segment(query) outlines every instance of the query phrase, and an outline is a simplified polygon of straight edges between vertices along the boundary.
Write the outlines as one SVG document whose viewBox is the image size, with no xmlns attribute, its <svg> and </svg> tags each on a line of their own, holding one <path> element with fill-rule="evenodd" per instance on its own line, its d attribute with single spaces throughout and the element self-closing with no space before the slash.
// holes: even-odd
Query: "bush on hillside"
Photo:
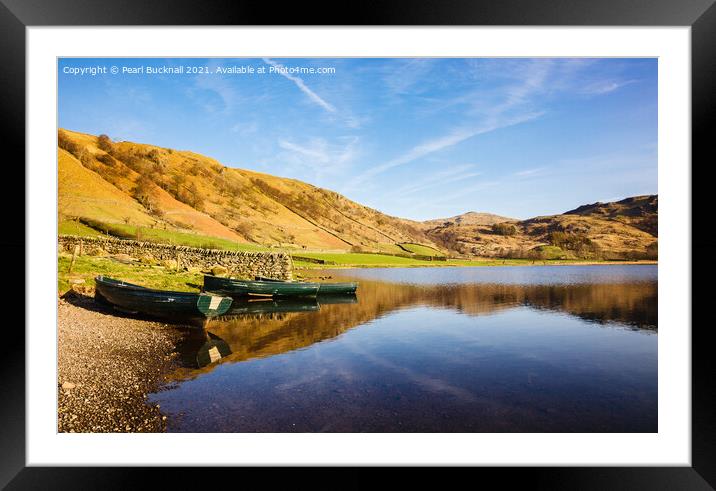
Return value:
<svg viewBox="0 0 716 491">
<path fill-rule="evenodd" d="M 146 176 L 141 176 L 138 180 L 133 194 L 135 199 L 141 203 L 147 210 L 154 213 L 157 207 L 158 201 L 158 191 L 156 185 Z"/>
<path fill-rule="evenodd" d="M 96 159 L 106 165 L 113 167 L 117 162 L 111 155 L 107 154 L 101 154 L 96 157 Z"/>
<path fill-rule="evenodd" d="M 573 251 L 578 257 L 587 258 L 598 258 L 600 254 L 599 246 L 590 240 L 584 233 L 578 232 L 572 232 L 554 231 L 549 234 L 548 239 L 551 245 L 558 247 L 565 250 Z"/>
<path fill-rule="evenodd" d="M 97 137 L 97 144 L 100 149 L 108 153 L 112 151 L 113 145 L 112 141 L 109 136 L 105 134 L 102 134 Z"/>
<path fill-rule="evenodd" d="M 506 236 L 511 236 L 517 234 L 517 228 L 513 224 L 507 223 L 494 223 L 491 228 L 494 234 Z"/>
<path fill-rule="evenodd" d="M 80 145 L 72 141 L 69 137 L 64 131 L 60 130 L 58 133 L 58 146 L 63 149 L 74 155 L 75 157 L 79 158 L 81 151 Z"/>
</svg>

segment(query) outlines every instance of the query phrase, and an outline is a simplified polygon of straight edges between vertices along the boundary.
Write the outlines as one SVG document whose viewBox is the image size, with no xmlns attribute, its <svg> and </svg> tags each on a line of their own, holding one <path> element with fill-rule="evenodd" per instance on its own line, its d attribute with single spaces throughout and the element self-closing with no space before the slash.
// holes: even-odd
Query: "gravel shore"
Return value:
<svg viewBox="0 0 716 491">
<path fill-rule="evenodd" d="M 173 365 L 175 346 L 182 334 L 173 326 L 163 323 L 121 316 L 107 308 L 97 305 L 91 297 L 72 293 L 68 299 L 58 299 L 58 432 L 164 432 L 166 424 L 158 406 L 149 406 L 146 401 L 147 394 L 157 389 L 163 381 L 164 375 Z"/>
</svg>

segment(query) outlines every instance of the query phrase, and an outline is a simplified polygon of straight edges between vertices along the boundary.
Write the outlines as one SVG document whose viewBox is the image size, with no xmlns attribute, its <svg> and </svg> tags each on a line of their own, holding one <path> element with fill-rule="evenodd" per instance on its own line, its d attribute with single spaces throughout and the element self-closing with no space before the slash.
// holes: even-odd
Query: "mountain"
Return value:
<svg viewBox="0 0 716 491">
<path fill-rule="evenodd" d="M 436 219 L 429 220 L 422 222 L 424 226 L 430 228 L 447 225 L 492 225 L 496 223 L 509 222 L 515 222 L 518 220 L 489 213 L 487 213 L 470 211 L 459 215 L 448 218 Z"/>
<path fill-rule="evenodd" d="M 355 251 L 432 255 L 447 253 L 454 255 L 494 257 L 626 259 L 657 258 L 658 196 L 638 196 L 611 203 L 596 203 L 579 207 L 560 215 L 537 217 L 521 221 L 488 213 L 470 212 L 449 218 L 418 222 L 391 216 L 352 201 L 337 193 L 301 181 L 225 166 L 213 159 L 195 153 L 124 141 L 114 142 L 104 135 L 96 136 L 61 129 L 58 134 L 58 211 L 61 219 L 73 217 L 106 224 L 122 224 L 186 232 L 267 246 L 300 247 L 316 250 Z"/>
<path fill-rule="evenodd" d="M 445 248 L 469 256 L 494 257 L 519 257 L 551 259 L 558 258 L 617 259 L 655 259 L 658 254 L 657 226 L 658 218 L 658 199 L 655 195 L 629 198 L 613 203 L 599 203 L 582 206 L 561 215 L 542 216 L 520 221 L 510 220 L 490 224 L 472 223 L 455 220 L 440 220 L 427 222 L 426 234 Z"/>
<path fill-rule="evenodd" d="M 658 237 L 658 195 L 646 195 L 640 196 L 630 197 L 617 202 L 605 203 L 598 202 L 593 204 L 584 205 L 564 213 L 566 215 L 573 215 L 590 216 L 615 220 L 635 227 Z"/>
<path fill-rule="evenodd" d="M 58 136 L 59 197 L 58 202 L 60 214 L 69 217 L 80 217 L 111 223 L 120 223 L 184 231 L 256 244 L 290 246 L 327 250 L 370 250 L 399 253 L 406 253 L 398 244 L 408 243 L 419 244 L 435 249 L 436 245 L 425 233 L 420 223 L 387 215 L 354 202 L 337 193 L 296 180 L 225 166 L 213 159 L 195 153 L 124 141 L 114 142 L 104 135 L 96 136 L 60 129 Z"/>
</svg>

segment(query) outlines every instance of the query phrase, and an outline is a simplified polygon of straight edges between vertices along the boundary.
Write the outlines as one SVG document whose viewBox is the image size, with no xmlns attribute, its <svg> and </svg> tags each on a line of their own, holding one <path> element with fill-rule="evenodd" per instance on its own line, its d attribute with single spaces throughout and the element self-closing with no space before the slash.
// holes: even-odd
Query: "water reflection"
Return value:
<svg viewBox="0 0 716 491">
<path fill-rule="evenodd" d="M 362 278 L 359 292 L 360 300 L 354 295 L 323 296 L 316 298 L 237 300 L 226 315 L 212 319 L 208 324 L 207 331 L 226 342 L 230 348 L 230 353 L 222 356 L 222 362 L 237 362 L 289 352 L 335 337 L 354 327 L 365 324 L 394 312 L 419 306 L 450 310 L 469 316 L 488 315 L 514 308 L 525 307 L 568 314 L 607 327 L 657 332 L 657 284 L 653 282 L 578 284 L 574 285 L 460 284 L 435 285 L 405 284 L 366 280 Z M 191 378 L 214 368 L 210 366 L 198 372 L 182 371 L 176 374 L 178 378 Z"/>
<path fill-rule="evenodd" d="M 177 346 L 177 349 L 180 355 L 180 362 L 184 368 L 201 368 L 217 362 L 231 354 L 231 348 L 225 341 L 218 336 L 204 329 L 199 330 L 193 329 L 187 332 Z"/>
<path fill-rule="evenodd" d="M 654 432 L 658 430 L 657 295 L 656 268 L 603 267 L 513 268 L 502 276 L 489 267 L 455 272 L 445 269 L 331 271 L 334 281 L 361 281 L 357 297 L 332 297 L 315 299 L 239 301 L 226 316 L 212 319 L 195 341 L 186 340 L 180 348 L 185 366 L 173 374 L 172 388 L 149 396 L 168 416 L 168 430 L 183 432 L 338 432 Z"/>
</svg>

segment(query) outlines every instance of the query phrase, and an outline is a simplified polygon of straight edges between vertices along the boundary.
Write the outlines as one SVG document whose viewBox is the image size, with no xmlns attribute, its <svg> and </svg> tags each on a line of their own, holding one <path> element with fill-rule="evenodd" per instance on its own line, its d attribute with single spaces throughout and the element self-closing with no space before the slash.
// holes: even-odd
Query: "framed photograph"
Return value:
<svg viewBox="0 0 716 491">
<path fill-rule="evenodd" d="M 15 328 L 5 346 L 1 481 L 12 489 L 97 483 L 124 489 L 135 474 L 97 467 L 374 466 L 471 466 L 514 480 L 526 477 L 543 488 L 713 489 L 714 393 L 707 330 L 693 322 L 692 304 L 709 293 L 692 287 L 692 252 L 712 249 L 704 196 L 692 187 L 692 160 L 707 157 L 714 106 L 714 2 L 601 3 L 459 2 L 437 7 L 428 2 L 389 2 L 377 10 L 318 22 L 299 8 L 273 12 L 243 4 L 198 9 L 193 1 L 158 5 L 3 0 L 1 5 L 5 144 L 26 160 L 11 182 L 26 182 L 25 215 L 8 213 L 27 232 L 3 239 L 8 257 L 25 257 L 25 332 Z M 692 241 L 694 229 L 707 239 Z M 16 283 L 5 294 L 17 298 Z"/>
</svg>

